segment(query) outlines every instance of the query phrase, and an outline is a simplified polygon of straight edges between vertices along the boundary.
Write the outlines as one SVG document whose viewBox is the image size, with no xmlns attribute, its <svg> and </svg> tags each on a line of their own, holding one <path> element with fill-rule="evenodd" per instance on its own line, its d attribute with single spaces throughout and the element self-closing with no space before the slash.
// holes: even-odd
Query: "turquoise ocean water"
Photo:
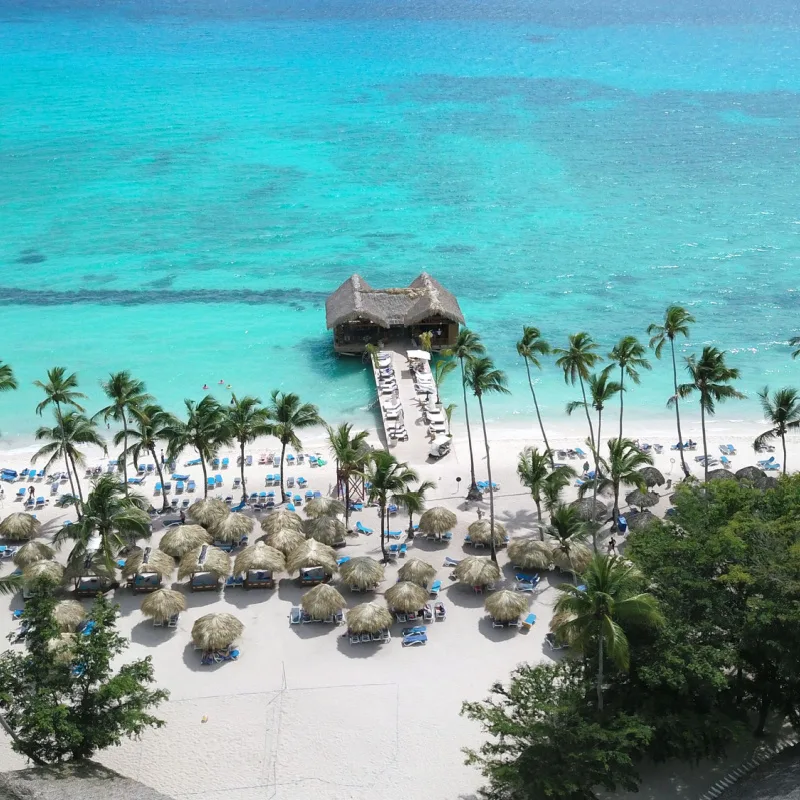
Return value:
<svg viewBox="0 0 800 800">
<path fill-rule="evenodd" d="M 375 285 L 399 285 L 427 269 L 457 294 L 470 326 L 482 333 L 515 393 L 491 405 L 494 418 L 509 418 L 529 407 L 524 370 L 513 349 L 523 323 L 537 324 L 555 345 L 579 328 L 592 332 L 608 349 L 622 333 L 642 333 L 671 301 L 689 305 L 699 319 L 684 353 L 710 342 L 731 350 L 746 391 L 800 380 L 800 364 L 790 362 L 785 339 L 800 332 L 798 306 L 800 235 L 800 13 L 795 2 L 577 2 L 309 2 L 178 0 L 99 3 L 0 0 L 0 359 L 13 364 L 23 387 L 0 399 L 0 426 L 7 439 L 34 429 L 35 379 L 55 363 L 76 369 L 96 408 L 99 379 L 112 370 L 129 367 L 171 409 L 222 379 L 238 392 L 266 394 L 276 386 L 317 401 L 328 418 L 363 416 L 372 392 L 361 365 L 333 358 L 324 322 L 324 297 L 355 270 Z M 664 364 L 627 401 L 641 413 L 662 414 L 670 378 Z M 540 379 L 545 412 L 557 414 L 573 393 L 550 366 Z M 736 417 L 755 411 L 752 400 L 729 412 Z"/>
</svg>

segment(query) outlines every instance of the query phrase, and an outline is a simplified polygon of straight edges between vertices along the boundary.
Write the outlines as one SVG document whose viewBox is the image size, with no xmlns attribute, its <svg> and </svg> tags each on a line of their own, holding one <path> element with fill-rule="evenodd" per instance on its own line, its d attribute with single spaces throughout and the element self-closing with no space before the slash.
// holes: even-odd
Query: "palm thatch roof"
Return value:
<svg viewBox="0 0 800 800">
<path fill-rule="evenodd" d="M 736 471 L 735 476 L 740 482 L 750 482 L 757 488 L 763 488 L 764 482 L 767 477 L 766 473 L 760 469 L 754 466 L 747 466 Z"/>
<path fill-rule="evenodd" d="M 347 530 L 343 522 L 333 517 L 327 516 L 321 516 L 304 521 L 303 527 L 307 537 L 315 540 L 325 545 L 332 546 L 344 540 L 347 533 Z"/>
<path fill-rule="evenodd" d="M 304 533 L 299 529 L 289 526 L 290 527 L 279 528 L 258 539 L 264 542 L 269 546 L 281 552 L 287 557 L 299 546 L 306 541 Z"/>
<path fill-rule="evenodd" d="M 658 504 L 660 496 L 652 492 L 642 492 L 637 489 L 632 491 L 626 495 L 626 502 L 631 506 L 642 508 L 652 507 Z"/>
<path fill-rule="evenodd" d="M 345 507 L 342 502 L 333 498 L 323 496 L 308 501 L 305 506 L 305 511 L 308 517 L 315 518 L 325 516 L 336 517 L 345 513 Z"/>
<path fill-rule="evenodd" d="M 31 515 L 23 512 L 16 512 L 7 516 L 0 524 L 0 537 L 12 541 L 26 541 L 35 537 L 39 532 L 41 525 L 37 519 Z"/>
<path fill-rule="evenodd" d="M 493 583 L 500 578 L 500 570 L 497 564 L 488 557 L 469 556 L 461 560 L 454 570 L 456 578 L 462 583 L 471 586 L 485 586 Z"/>
<path fill-rule="evenodd" d="M 713 470 L 710 470 L 708 474 L 708 481 L 717 480 L 736 480 L 735 475 L 731 472 L 727 470 L 723 469 L 717 469 Z"/>
<path fill-rule="evenodd" d="M 175 562 L 172 556 L 158 549 L 148 547 L 143 550 L 138 550 L 134 552 L 126 559 L 125 564 L 121 571 L 123 576 L 129 578 L 139 574 L 157 574 L 160 579 L 170 576 L 175 567 Z"/>
<path fill-rule="evenodd" d="M 202 527 L 198 525 L 182 525 L 169 529 L 159 542 L 159 549 L 171 556 L 181 559 L 187 552 L 195 549 L 203 544 L 211 544 L 212 536 Z"/>
<path fill-rule="evenodd" d="M 528 602 L 526 596 L 520 593 L 508 590 L 501 590 L 490 595 L 486 598 L 485 607 L 490 616 L 500 622 L 508 622 L 518 619 L 522 613 L 526 611 L 528 607 Z"/>
<path fill-rule="evenodd" d="M 194 623 L 191 633 L 193 643 L 206 651 L 223 650 L 227 648 L 240 637 L 244 629 L 242 622 L 232 615 L 227 613 L 212 613 L 201 617 Z"/>
<path fill-rule="evenodd" d="M 302 528 L 302 518 L 295 512 L 282 508 L 271 512 L 260 523 L 262 530 L 268 535 L 287 528 L 300 531 Z"/>
<path fill-rule="evenodd" d="M 376 633 L 391 626 L 393 617 L 387 608 L 376 603 L 372 602 L 358 605 L 348 611 L 346 617 L 348 629 L 354 633 Z"/>
<path fill-rule="evenodd" d="M 300 600 L 301 607 L 315 619 L 325 619 L 346 607 L 346 602 L 340 592 L 328 584 L 319 584 L 304 594 Z"/>
<path fill-rule="evenodd" d="M 347 561 L 340 566 L 339 571 L 342 582 L 348 586 L 363 590 L 372 589 L 383 580 L 385 569 L 383 565 L 371 557 L 355 557 Z"/>
<path fill-rule="evenodd" d="M 439 535 L 451 531 L 457 523 L 457 517 L 453 512 L 446 508 L 439 506 L 426 510 L 419 518 L 419 531 L 426 534 Z"/>
<path fill-rule="evenodd" d="M 56 604 L 53 613 L 53 617 L 62 632 L 74 632 L 78 627 L 88 616 L 86 609 L 78 600 L 62 600 Z"/>
<path fill-rule="evenodd" d="M 551 542 L 544 541 L 532 536 L 512 538 L 508 546 L 508 555 L 511 562 L 525 569 L 544 570 L 552 568 L 553 562 L 553 546 Z"/>
<path fill-rule="evenodd" d="M 214 523 L 210 526 L 209 530 L 215 541 L 237 544 L 243 537 L 249 535 L 253 529 L 253 520 L 249 517 L 240 513 L 229 513 L 219 521 Z"/>
<path fill-rule="evenodd" d="M 465 319 L 455 297 L 427 273 L 422 273 L 406 288 L 374 289 L 358 274 L 351 275 L 326 301 L 326 322 L 328 330 L 349 322 L 368 322 L 387 329 L 393 326 L 407 327 L 431 318 L 441 318 L 463 324 Z"/>
<path fill-rule="evenodd" d="M 553 549 L 553 562 L 562 572 L 580 573 L 585 570 L 592 558 L 592 552 L 590 548 L 585 545 L 578 543 L 573 543 L 569 549 L 569 555 L 557 543 Z M 648 514 L 651 512 L 642 512 Z"/>
<path fill-rule="evenodd" d="M 488 519 L 479 519 L 468 526 L 468 533 L 473 544 L 483 544 L 488 546 L 492 537 L 492 528 Z M 496 547 L 504 545 L 506 540 L 506 531 L 503 525 L 495 520 L 493 532 L 494 543 Z"/>
<path fill-rule="evenodd" d="M 428 599 L 429 595 L 427 591 L 415 583 L 404 581 L 400 581 L 388 589 L 384 594 L 386 602 L 390 609 L 402 612 L 418 611 L 424 606 Z"/>
<path fill-rule="evenodd" d="M 55 555 L 55 551 L 47 545 L 36 541 L 29 541 L 20 547 L 13 557 L 13 561 L 16 566 L 23 569 L 38 561 L 47 560 L 52 560 Z"/>
<path fill-rule="evenodd" d="M 418 558 L 410 558 L 398 571 L 398 576 L 399 580 L 415 583 L 423 588 L 427 588 L 434 577 L 436 573 L 436 568 L 429 563 Z"/>
<path fill-rule="evenodd" d="M 593 500 L 590 496 L 573 502 L 569 505 L 577 509 L 579 517 L 584 521 L 591 522 L 593 518 L 592 514 L 593 506 Z M 598 522 L 602 521 L 608 517 L 609 511 L 605 503 L 598 500 L 596 502 L 596 508 L 594 516 L 594 521 Z"/>
<path fill-rule="evenodd" d="M 630 530 L 640 530 L 658 519 L 656 516 L 649 511 L 645 510 L 645 511 L 626 517 Z"/>
<path fill-rule="evenodd" d="M 338 569 L 334 550 L 330 547 L 312 539 L 304 542 L 291 552 L 287 559 L 287 571 L 291 573 L 303 569 L 315 567 L 322 567 L 327 574 L 333 575 Z"/>
<path fill-rule="evenodd" d="M 210 498 L 195 502 L 188 508 L 187 515 L 191 521 L 208 529 L 222 521 L 225 517 L 231 513 L 229 508 L 222 500 Z"/>
<path fill-rule="evenodd" d="M 650 466 L 646 466 L 638 471 L 645 483 L 649 487 L 665 485 L 665 479 L 662 473 L 656 467 Z"/>
<path fill-rule="evenodd" d="M 75 634 L 70 632 L 62 632 L 58 637 L 49 640 L 47 646 L 53 652 L 55 661 L 62 663 L 69 663 L 73 659 L 76 642 Z"/>
<path fill-rule="evenodd" d="M 285 556 L 281 551 L 268 545 L 261 540 L 243 549 L 236 557 L 233 571 L 234 575 L 244 574 L 251 571 L 263 570 L 273 573 L 279 572 L 285 569 Z"/>
<path fill-rule="evenodd" d="M 232 567 L 229 555 L 218 548 L 208 545 L 202 545 L 186 553 L 181 560 L 178 571 L 178 579 L 181 580 L 197 573 L 209 572 L 218 579 L 228 576 Z"/>
<path fill-rule="evenodd" d="M 186 610 L 186 601 L 184 595 L 177 591 L 166 588 L 160 588 L 146 596 L 142 603 L 141 608 L 143 614 L 155 620 L 164 622 L 170 619 L 174 615 Z"/>
<path fill-rule="evenodd" d="M 64 567 L 60 564 L 51 560 L 44 560 L 35 562 L 23 570 L 23 582 L 29 585 L 38 581 L 46 581 L 54 585 L 60 584 L 64 577 Z"/>
</svg>

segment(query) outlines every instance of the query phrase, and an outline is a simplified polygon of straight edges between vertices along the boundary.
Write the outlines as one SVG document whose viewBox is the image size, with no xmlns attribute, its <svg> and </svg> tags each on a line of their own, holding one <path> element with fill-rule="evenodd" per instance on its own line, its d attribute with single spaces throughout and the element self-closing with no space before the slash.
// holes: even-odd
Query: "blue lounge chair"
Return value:
<svg viewBox="0 0 800 800">
<path fill-rule="evenodd" d="M 357 503 L 351 503 L 351 507 L 350 505 L 351 510 L 357 511 L 359 512 L 363 511 L 363 504 L 359 502 L 355 502 Z"/>
<path fill-rule="evenodd" d="M 162 490 L 163 487 L 161 482 L 156 482 L 155 486 L 154 487 L 154 495 L 156 495 L 161 494 Z"/>
<path fill-rule="evenodd" d="M 574 451 L 578 456 L 580 458 L 586 458 L 587 454 L 580 447 L 576 447 L 575 449 L 574 447 Z"/>
<path fill-rule="evenodd" d="M 249 467 L 253 465 L 253 456 L 248 454 L 245 459 L 245 466 Z"/>
<path fill-rule="evenodd" d="M 388 552 L 393 555 L 398 555 L 400 546 L 397 544 L 391 544 L 388 549 Z"/>
<path fill-rule="evenodd" d="M 528 573 L 520 572 L 515 574 L 515 580 L 523 582 L 528 582 L 536 584 L 540 581 L 540 575 L 537 573 Z"/>
<path fill-rule="evenodd" d="M 351 557 L 349 556 L 344 556 L 337 559 L 337 565 L 340 566 L 345 563 L 349 561 Z"/>
<path fill-rule="evenodd" d="M 198 458 L 185 462 L 185 466 L 197 466 L 201 464 L 202 463 L 202 459 Z"/>
<path fill-rule="evenodd" d="M 286 510 L 291 511 L 296 511 L 296 508 L 293 503 L 289 502 L 286 506 Z M 274 500 L 273 503 L 274 505 Z"/>
<path fill-rule="evenodd" d="M 768 464 L 764 465 L 764 470 L 769 471 L 775 471 L 779 470 L 781 466 L 779 462 L 773 462 Z"/>
<path fill-rule="evenodd" d="M 307 481 L 304 477 L 301 476 L 297 478 L 297 483 L 300 488 L 305 488 L 308 482 Z"/>
<path fill-rule="evenodd" d="M 390 504 L 387 509 L 388 513 L 391 514 L 396 514 L 398 511 L 398 506 L 395 504 Z"/>
<path fill-rule="evenodd" d="M 427 625 L 420 625 L 416 626 L 402 629 L 401 633 L 403 637 L 411 636 L 426 633 L 427 629 Z"/>
<path fill-rule="evenodd" d="M 295 456 L 291 454 L 287 454 L 286 457 L 286 461 L 288 466 L 294 466 L 295 462 Z"/>
<path fill-rule="evenodd" d="M 460 560 L 454 559 L 450 557 L 445 557 L 444 562 L 444 566 L 451 567 L 457 566 L 460 562 Z"/>
<path fill-rule="evenodd" d="M 231 507 L 231 512 L 240 512 L 244 510 L 247 506 L 247 504 L 241 501 L 238 505 L 234 506 Z"/>
<path fill-rule="evenodd" d="M 226 470 L 229 466 L 230 462 L 228 457 L 226 457 L 222 459 L 221 468 Z"/>
<path fill-rule="evenodd" d="M 218 469 L 220 466 L 220 460 L 217 456 L 212 459 L 211 465 L 212 469 Z"/>
<path fill-rule="evenodd" d="M 444 541 L 451 541 L 453 537 L 453 536 L 452 532 L 446 532 L 442 535 L 441 539 Z"/>
<path fill-rule="evenodd" d="M 186 474 L 179 474 L 175 473 L 171 476 L 173 480 L 180 481 L 187 481 L 190 479 L 190 475 Z"/>
<path fill-rule="evenodd" d="M 406 555 L 407 551 L 407 547 L 406 543 L 404 543 L 400 545 L 399 551 L 399 555 L 400 557 L 404 557 Z"/>
<path fill-rule="evenodd" d="M 724 467 L 729 468 L 732 462 L 723 454 L 720 458 L 720 462 L 722 463 Z"/>
<path fill-rule="evenodd" d="M 39 508 L 43 508 L 45 505 L 45 498 L 42 496 L 38 496 L 36 499 L 36 503 L 35 507 L 38 509 Z"/>
<path fill-rule="evenodd" d="M 223 484 L 223 480 L 221 475 L 217 473 L 214 477 L 214 483 L 216 487 L 221 487 Z"/>
<path fill-rule="evenodd" d="M 386 535 L 387 538 L 392 539 L 399 539 L 402 535 L 402 531 L 387 531 L 385 535 Z"/>
<path fill-rule="evenodd" d="M 436 597 L 439 593 L 441 589 L 441 580 L 436 580 L 430 588 L 429 592 L 431 596 Z"/>
<path fill-rule="evenodd" d="M 305 492 L 305 500 L 308 501 L 314 498 L 314 493 L 310 490 L 309 490 Z"/>
<path fill-rule="evenodd" d="M 144 464 L 140 464 L 138 468 L 137 473 L 138 475 L 142 476 L 146 474 L 146 467 Z"/>
<path fill-rule="evenodd" d="M 363 525 L 360 521 L 356 521 L 356 530 L 361 533 L 366 535 L 370 535 L 374 533 L 373 529 L 368 528 Z"/>
<path fill-rule="evenodd" d="M 402 644 L 403 647 L 420 645 L 426 644 L 428 639 L 426 633 L 422 632 L 403 637 Z"/>
<path fill-rule="evenodd" d="M 770 458 L 769 459 L 761 460 L 757 461 L 758 465 L 764 468 L 768 465 L 774 462 L 775 462 L 775 456 L 770 456 Z"/>
<path fill-rule="evenodd" d="M 215 487 L 215 481 L 213 477 L 208 477 L 207 480 L 207 485 L 210 489 Z"/>
<path fill-rule="evenodd" d="M 132 477 L 128 479 L 128 483 L 130 484 L 137 485 L 141 485 L 144 479 L 143 477 Z"/>
<path fill-rule="evenodd" d="M 536 616 L 534 613 L 530 613 L 521 623 L 522 629 L 527 631 L 535 624 L 536 620 Z"/>
<path fill-rule="evenodd" d="M 313 498 L 316 499 L 321 499 L 322 495 L 321 491 L 314 491 L 313 494 Z"/>
</svg>

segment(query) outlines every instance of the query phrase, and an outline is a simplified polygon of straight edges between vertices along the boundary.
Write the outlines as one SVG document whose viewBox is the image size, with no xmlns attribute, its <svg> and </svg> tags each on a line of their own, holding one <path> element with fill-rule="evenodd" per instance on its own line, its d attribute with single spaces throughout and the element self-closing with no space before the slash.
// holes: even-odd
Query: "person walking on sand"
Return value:
<svg viewBox="0 0 800 800">
<path fill-rule="evenodd" d="M 165 465 L 165 457 L 163 449 L 160 452 L 160 462 L 162 467 L 166 466 Z"/>
<path fill-rule="evenodd" d="M 616 544 L 615 540 L 613 536 L 609 539 L 607 547 L 607 551 L 609 555 L 616 554 Z"/>
<path fill-rule="evenodd" d="M 478 508 L 477 511 L 478 521 L 482 520 L 483 516 L 483 510 L 480 508 Z"/>
</svg>

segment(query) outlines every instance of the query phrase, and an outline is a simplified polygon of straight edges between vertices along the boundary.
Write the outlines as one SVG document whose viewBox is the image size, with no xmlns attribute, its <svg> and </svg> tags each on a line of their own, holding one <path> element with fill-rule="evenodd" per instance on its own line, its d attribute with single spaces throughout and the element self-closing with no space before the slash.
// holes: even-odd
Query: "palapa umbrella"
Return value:
<svg viewBox="0 0 800 800">
<path fill-rule="evenodd" d="M 638 471 L 645 483 L 649 487 L 665 485 L 665 479 L 662 473 L 656 468 L 652 466 L 646 466 Z"/>
<path fill-rule="evenodd" d="M 312 518 L 316 518 L 324 516 L 334 517 L 345 514 L 345 507 L 342 502 L 333 498 L 323 496 L 308 501 L 305 506 L 305 511 L 308 517 Z"/>
<path fill-rule="evenodd" d="M 144 615 L 157 621 L 165 622 L 175 615 L 186 610 L 186 601 L 183 594 L 172 589 L 165 588 L 161 588 L 146 596 L 141 605 L 141 610 Z"/>
<path fill-rule="evenodd" d="M 204 651 L 225 650 L 243 634 L 244 626 L 235 616 L 227 613 L 212 613 L 201 617 L 193 624 L 191 635 L 192 641 Z"/>
<path fill-rule="evenodd" d="M 324 516 L 320 516 L 305 521 L 303 527 L 307 537 L 326 545 L 331 546 L 344 540 L 347 532 L 346 528 L 343 522 L 333 517 Z"/>
<path fill-rule="evenodd" d="M 585 570 L 592 558 L 592 552 L 590 548 L 585 545 L 578 543 L 573 543 L 569 548 L 568 553 L 557 544 L 553 549 L 553 561 L 558 568 L 564 572 L 580 573 Z M 641 512 L 643 513 L 650 514 L 650 512 Z"/>
<path fill-rule="evenodd" d="M 660 499 L 659 495 L 652 492 L 642 492 L 637 489 L 626 495 L 626 502 L 633 507 L 646 508 L 656 506 Z"/>
<path fill-rule="evenodd" d="M 642 529 L 659 518 L 649 511 L 645 510 L 645 511 L 627 517 L 628 527 L 633 531 Z"/>
<path fill-rule="evenodd" d="M 62 600 L 55 605 L 53 613 L 53 617 L 62 632 L 74 632 L 78 627 L 87 617 L 87 612 L 83 605 L 77 600 Z"/>
<path fill-rule="evenodd" d="M 0 524 L 0 538 L 4 538 L 12 541 L 26 541 L 32 539 L 37 535 L 41 525 L 37 519 L 31 515 L 23 512 L 15 512 L 6 517 Z"/>
<path fill-rule="evenodd" d="M 302 530 L 302 518 L 295 512 L 290 511 L 286 509 L 277 509 L 266 516 L 260 523 L 263 531 L 267 534 L 272 534 L 282 529 L 291 528 L 298 531 Z"/>
<path fill-rule="evenodd" d="M 55 555 L 54 550 L 47 545 L 36 541 L 30 541 L 20 547 L 13 557 L 14 564 L 22 570 L 34 563 L 45 560 L 52 560 Z"/>
<path fill-rule="evenodd" d="M 489 546 L 492 535 L 492 528 L 488 519 L 482 519 L 476 521 L 469 525 L 468 532 L 470 539 L 473 544 L 482 544 Z M 506 540 L 506 531 L 503 525 L 495 520 L 493 537 L 494 539 L 495 547 L 502 546 Z"/>
<path fill-rule="evenodd" d="M 192 504 L 187 511 L 187 515 L 191 521 L 207 529 L 209 529 L 220 522 L 231 513 L 224 501 L 217 499 L 204 499 Z"/>
<path fill-rule="evenodd" d="M 427 591 L 415 583 L 404 581 L 400 581 L 388 589 L 384 594 L 386 602 L 390 609 L 402 612 L 420 611 L 427 602 L 429 595 Z"/>
<path fill-rule="evenodd" d="M 570 506 L 576 508 L 581 519 L 588 522 L 592 521 L 593 499 L 588 497 L 571 502 Z M 605 503 L 597 499 L 594 517 L 594 521 L 600 522 L 607 518 L 609 511 Z"/>
<path fill-rule="evenodd" d="M 230 558 L 227 553 L 218 548 L 208 545 L 202 545 L 186 553 L 181 560 L 178 571 L 178 579 L 181 580 L 201 572 L 208 572 L 215 576 L 218 580 L 229 575 L 231 567 Z"/>
<path fill-rule="evenodd" d="M 348 628 L 351 632 L 359 634 L 364 633 L 374 634 L 391 626 L 393 618 L 388 609 L 376 603 L 372 602 L 358 605 L 349 610 L 346 617 Z"/>
<path fill-rule="evenodd" d="M 475 587 L 482 586 L 486 586 L 491 584 L 500 578 L 500 570 L 497 564 L 488 557 L 469 556 L 461 560 L 454 570 L 456 578 L 461 582 L 467 585 Z"/>
<path fill-rule="evenodd" d="M 314 619 L 319 619 L 323 620 L 330 617 L 347 606 L 346 602 L 342 595 L 333 587 L 327 584 L 319 584 L 304 594 L 300 600 L 301 607 Z"/>
<path fill-rule="evenodd" d="M 251 518 L 239 513 L 230 513 L 208 529 L 215 541 L 236 544 L 240 542 L 244 536 L 248 535 L 252 532 L 253 526 L 253 522 Z"/>
<path fill-rule="evenodd" d="M 180 525 L 169 530 L 162 538 L 159 544 L 161 550 L 171 556 L 180 559 L 188 552 L 204 544 L 211 544 L 212 536 L 202 527 L 198 525 Z"/>
<path fill-rule="evenodd" d="M 754 466 L 747 466 L 736 471 L 735 476 L 740 482 L 749 482 L 758 488 L 763 488 L 764 482 L 767 477 L 766 473 L 760 469 Z"/>
<path fill-rule="evenodd" d="M 457 518 L 455 514 L 445 507 L 438 506 L 427 510 L 419 517 L 419 531 L 425 534 L 440 536 L 444 533 L 451 531 L 457 525 Z"/>
<path fill-rule="evenodd" d="M 238 554 L 234 562 L 233 575 L 245 574 L 251 571 L 267 571 L 271 573 L 276 573 L 285 570 L 285 556 L 281 551 L 268 545 L 263 540 L 247 547 Z"/>
<path fill-rule="evenodd" d="M 426 589 L 436 574 L 436 568 L 429 563 L 418 558 L 411 558 L 398 570 L 398 578 L 403 581 L 414 583 Z"/>
<path fill-rule="evenodd" d="M 383 565 L 371 557 L 355 557 L 343 563 L 339 570 L 342 581 L 348 586 L 363 590 L 371 589 L 378 585 L 383 579 L 385 570 Z"/>
<path fill-rule="evenodd" d="M 58 637 L 48 641 L 48 647 L 54 655 L 55 660 L 63 664 L 69 663 L 73 658 L 76 641 L 74 633 L 68 632 L 62 632 Z"/>
<path fill-rule="evenodd" d="M 325 572 L 330 575 L 334 574 L 338 569 L 334 550 L 330 547 L 312 539 L 301 543 L 287 558 L 287 572 L 295 572 L 305 568 L 322 567 Z"/>
<path fill-rule="evenodd" d="M 727 470 L 723 469 L 717 469 L 709 471 L 708 476 L 708 481 L 715 480 L 736 480 L 735 475 L 731 472 Z"/>
<path fill-rule="evenodd" d="M 52 584 L 58 584 L 64 579 L 64 567 L 55 561 L 48 560 L 46 561 L 38 561 L 25 568 L 23 572 L 23 579 L 24 583 L 29 584 L 41 580 L 46 581 Z"/>
<path fill-rule="evenodd" d="M 281 552 L 287 557 L 299 546 L 307 540 L 302 530 L 291 527 L 277 529 L 259 539 L 271 547 Z"/>
<path fill-rule="evenodd" d="M 147 547 L 143 550 L 137 550 L 126 559 L 125 564 L 121 571 L 124 577 L 129 578 L 139 574 L 156 574 L 161 579 L 170 576 L 175 567 L 175 562 L 172 556 L 160 550 Z"/>
<path fill-rule="evenodd" d="M 508 545 L 508 556 L 512 563 L 525 569 L 544 570 L 552 568 L 553 562 L 553 546 L 551 542 L 544 541 L 532 536 L 513 538 Z"/>
<path fill-rule="evenodd" d="M 527 599 L 523 594 L 505 589 L 488 596 L 485 602 L 485 608 L 492 618 L 500 622 L 509 622 L 518 619 L 522 613 L 526 611 L 528 607 L 528 603 Z"/>
</svg>

